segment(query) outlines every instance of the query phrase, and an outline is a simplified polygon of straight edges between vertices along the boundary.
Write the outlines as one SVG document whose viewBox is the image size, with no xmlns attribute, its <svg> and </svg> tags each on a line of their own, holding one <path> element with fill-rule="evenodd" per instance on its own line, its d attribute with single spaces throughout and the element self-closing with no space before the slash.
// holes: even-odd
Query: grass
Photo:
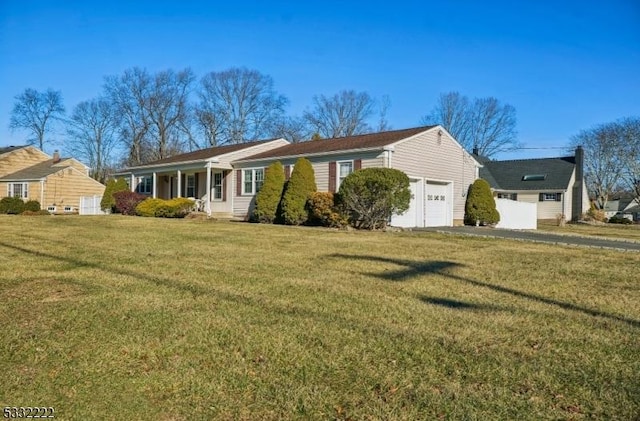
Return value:
<svg viewBox="0 0 640 421">
<path fill-rule="evenodd" d="M 569 223 L 561 227 L 554 222 L 548 221 L 538 221 L 538 230 L 548 232 L 571 235 L 588 236 L 620 240 L 635 241 L 640 241 L 640 225 L 636 224 L 627 225 L 619 224 L 614 224 L 594 225 Z"/>
<path fill-rule="evenodd" d="M 0 217 L 0 289 L 2 338 L 0 342 L 0 406 L 53 406 L 59 419 L 155 419 L 166 420 L 217 419 L 520 419 L 632 419 L 640 414 L 640 254 L 424 233 L 375 233 L 216 222 L 126 217 Z"/>
</svg>

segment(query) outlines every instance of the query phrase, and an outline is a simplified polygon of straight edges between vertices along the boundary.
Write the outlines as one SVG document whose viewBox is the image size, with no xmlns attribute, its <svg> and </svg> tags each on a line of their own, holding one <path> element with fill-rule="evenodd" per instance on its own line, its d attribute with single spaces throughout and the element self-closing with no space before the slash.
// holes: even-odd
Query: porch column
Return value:
<svg viewBox="0 0 640 421">
<path fill-rule="evenodd" d="M 177 197 L 182 197 L 181 186 L 181 171 L 179 170 L 177 170 Z"/>
<path fill-rule="evenodd" d="M 211 162 L 207 162 L 206 185 L 206 206 L 205 208 L 208 216 L 211 216 L 211 196 L 210 198 L 211 190 Z"/>
<path fill-rule="evenodd" d="M 155 172 L 153 172 L 152 177 L 152 196 L 153 198 L 157 198 L 157 173 Z"/>
<path fill-rule="evenodd" d="M 130 177 L 130 188 L 131 192 L 134 192 L 136 188 L 135 181 L 135 175 L 132 173 Z"/>
</svg>

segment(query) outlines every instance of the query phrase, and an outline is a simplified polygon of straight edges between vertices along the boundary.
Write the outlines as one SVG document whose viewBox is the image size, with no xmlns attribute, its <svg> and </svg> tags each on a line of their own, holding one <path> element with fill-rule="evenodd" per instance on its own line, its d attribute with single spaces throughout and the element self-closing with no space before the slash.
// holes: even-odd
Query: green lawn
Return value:
<svg viewBox="0 0 640 421">
<path fill-rule="evenodd" d="M 203 419 L 371 419 L 404 420 L 427 419 L 634 419 L 640 412 L 640 254 L 426 233 L 375 233 L 189 220 L 148 219 L 135 217 L 0 217 L 0 286 L 2 338 L 0 342 L 0 406 L 52 406 L 58 419 L 116 419 L 182 420 Z"/>
</svg>

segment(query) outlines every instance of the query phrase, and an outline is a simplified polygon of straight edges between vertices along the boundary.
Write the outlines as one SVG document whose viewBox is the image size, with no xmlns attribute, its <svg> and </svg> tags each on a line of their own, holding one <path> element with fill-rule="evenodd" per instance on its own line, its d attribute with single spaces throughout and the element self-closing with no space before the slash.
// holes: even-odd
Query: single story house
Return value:
<svg viewBox="0 0 640 421">
<path fill-rule="evenodd" d="M 604 208 L 605 215 L 608 219 L 614 216 L 619 216 L 624 217 L 632 221 L 640 221 L 640 206 L 632 194 L 621 194 L 616 196 L 615 196 L 607 202 Z"/>
<path fill-rule="evenodd" d="M 130 180 L 131 189 L 153 197 L 165 198 L 180 197 L 192 197 L 202 202 L 203 208 L 209 215 L 247 219 L 252 211 L 256 194 L 263 182 L 265 167 L 278 160 L 285 166 L 285 177 L 289 176 L 297 159 L 303 156 L 311 161 L 315 174 L 318 191 L 337 192 L 342 180 L 353 171 L 361 168 L 384 167 L 400 169 L 408 175 L 413 196 L 409 211 L 392 217 L 392 225 L 405 227 L 448 226 L 463 223 L 465 201 L 468 187 L 478 176 L 480 163 L 470 154 L 441 126 L 421 127 L 331 139 L 291 143 L 283 139 L 276 139 L 210 148 L 178 155 L 144 165 L 124 169 L 116 174 Z"/>
<path fill-rule="evenodd" d="M 474 150 L 474 157 L 484 165 L 479 172 L 479 177 L 488 181 L 496 198 L 507 199 L 537 204 L 537 220 L 555 220 L 559 215 L 563 215 L 567 220 L 578 220 L 589 208 L 589 200 L 584 181 L 584 152 L 582 147 L 577 147 L 574 156 L 551 158 L 493 161 L 479 155 Z"/>
<path fill-rule="evenodd" d="M 46 209 L 53 213 L 69 213 L 78 211 L 81 196 L 102 196 L 105 186 L 89 176 L 89 168 L 74 158 L 61 158 L 57 151 L 51 156 L 32 146 L 0 147 L 0 194 L 4 197 L 19 197 L 26 201 L 33 200 L 40 202 L 42 209 Z"/>
</svg>

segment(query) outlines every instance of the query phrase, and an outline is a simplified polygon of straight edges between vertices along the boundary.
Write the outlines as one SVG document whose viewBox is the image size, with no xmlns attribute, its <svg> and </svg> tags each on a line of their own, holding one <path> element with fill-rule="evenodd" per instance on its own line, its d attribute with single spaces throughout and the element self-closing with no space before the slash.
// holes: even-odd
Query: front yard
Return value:
<svg viewBox="0 0 640 421">
<path fill-rule="evenodd" d="M 208 419 L 632 419 L 640 414 L 640 254 L 424 233 L 369 233 L 203 221 L 112 216 L 98 217 L 0 217 L 0 286 L 2 338 L 0 342 L 0 406 L 52 406 L 59 419 L 148 419 L 173 420 Z"/>
</svg>

